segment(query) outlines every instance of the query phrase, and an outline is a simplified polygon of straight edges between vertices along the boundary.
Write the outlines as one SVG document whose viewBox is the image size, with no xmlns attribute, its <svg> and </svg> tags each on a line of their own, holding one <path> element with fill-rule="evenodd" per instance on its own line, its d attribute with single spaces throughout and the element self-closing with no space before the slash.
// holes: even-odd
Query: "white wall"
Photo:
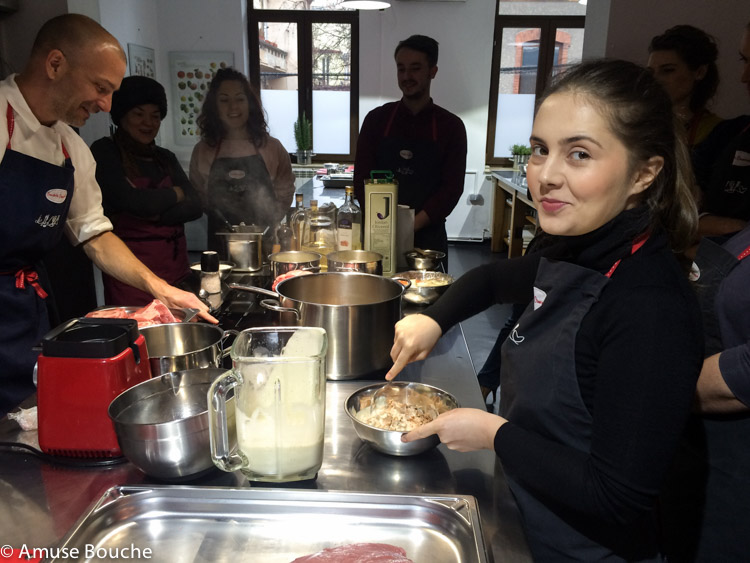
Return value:
<svg viewBox="0 0 750 563">
<path fill-rule="evenodd" d="M 609 26 L 606 43 L 606 55 L 613 57 L 622 58 L 645 64 L 648 58 L 647 47 L 652 37 L 677 24 L 689 24 L 701 28 L 715 37 L 719 48 L 719 69 L 721 81 L 714 106 L 715 112 L 726 118 L 750 112 L 750 104 L 746 90 L 740 83 L 739 43 L 744 27 L 750 20 L 750 3 L 746 0 L 666 0 L 658 2 L 651 0 L 611 0 Z M 590 0 L 589 9 L 599 1 Z"/>
<path fill-rule="evenodd" d="M 435 103 L 458 115 L 466 126 L 468 139 L 467 170 L 475 173 L 467 175 L 465 193 L 448 222 L 447 227 L 449 238 L 469 237 L 488 228 L 491 218 L 490 208 L 492 200 L 490 186 L 484 183 L 484 167 L 494 22 L 494 2 L 489 0 L 470 0 L 466 2 L 392 2 L 390 10 L 360 13 L 360 124 L 369 110 L 384 103 L 402 97 L 397 85 L 393 52 L 399 41 L 413 34 L 423 34 L 436 38 L 440 47 L 437 76 L 432 83 L 431 94 Z M 474 202 L 469 201 L 469 195 L 481 192 L 483 197 Z"/>
</svg>

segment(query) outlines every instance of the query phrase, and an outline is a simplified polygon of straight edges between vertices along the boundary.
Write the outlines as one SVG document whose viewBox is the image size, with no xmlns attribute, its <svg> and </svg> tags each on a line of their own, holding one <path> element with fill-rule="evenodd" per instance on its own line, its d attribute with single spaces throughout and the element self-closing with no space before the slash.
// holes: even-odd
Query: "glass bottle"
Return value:
<svg viewBox="0 0 750 563">
<path fill-rule="evenodd" d="M 345 189 L 345 201 L 338 210 L 337 215 L 337 250 L 341 251 L 348 250 L 362 250 L 362 245 L 361 237 L 362 229 L 362 213 L 359 207 L 354 203 L 353 196 L 353 187 L 348 185 Z"/>
<path fill-rule="evenodd" d="M 279 251 L 283 252 L 295 250 L 296 241 L 295 240 L 294 232 L 291 226 L 291 218 L 292 212 L 290 211 L 280 223 L 276 231 L 276 237 L 279 247 Z"/>
<path fill-rule="evenodd" d="M 328 253 L 334 251 L 336 247 L 335 225 L 330 215 L 320 211 L 317 200 L 311 200 L 310 204 L 310 208 L 305 210 L 305 216 L 304 229 L 300 249 L 315 252 L 321 254 L 321 271 L 327 271 L 327 261 L 326 257 Z"/>
<path fill-rule="evenodd" d="M 289 224 L 292 230 L 294 239 L 294 245 L 293 250 L 300 250 L 303 233 L 303 229 L 305 220 L 305 209 L 303 205 L 303 194 L 297 193 L 295 196 L 295 207 L 289 219 Z"/>
</svg>

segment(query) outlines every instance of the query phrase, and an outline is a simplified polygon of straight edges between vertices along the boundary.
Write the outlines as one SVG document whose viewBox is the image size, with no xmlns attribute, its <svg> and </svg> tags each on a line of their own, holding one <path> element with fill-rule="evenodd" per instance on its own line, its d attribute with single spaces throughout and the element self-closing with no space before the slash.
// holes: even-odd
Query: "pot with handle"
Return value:
<svg viewBox="0 0 750 563">
<path fill-rule="evenodd" d="M 329 253 L 327 257 L 329 272 L 343 272 L 350 271 L 378 275 L 382 275 L 383 268 L 382 265 L 383 256 L 377 252 L 362 250 L 346 250 Z"/>
<path fill-rule="evenodd" d="M 221 368 L 223 358 L 229 355 L 229 347 L 225 346 L 225 342 L 230 335 L 237 335 L 239 331 L 233 330 L 222 331 L 219 327 L 202 323 L 169 323 L 140 328 L 140 332 L 144 336 L 149 357 L 149 362 L 153 378 L 166 373 L 199 368 Z"/>
<path fill-rule="evenodd" d="M 279 276 L 295 270 L 302 270 L 314 272 L 320 271 L 321 254 L 309 251 L 284 251 L 271 254 L 270 258 L 272 279 L 276 279 Z"/>
<path fill-rule="evenodd" d="M 261 300 L 261 306 L 280 312 L 282 324 L 296 326 L 310 326 L 324 328 L 328 335 L 328 349 L 326 357 L 326 377 L 331 380 L 351 379 L 391 367 L 390 351 L 394 338 L 394 325 L 401 317 L 401 298 L 410 283 L 406 279 L 406 287 L 394 278 L 387 278 L 369 274 L 328 272 L 295 277 L 282 281 L 275 292 L 251 286 L 231 284 L 230 288 L 254 292 L 272 298 Z"/>
</svg>

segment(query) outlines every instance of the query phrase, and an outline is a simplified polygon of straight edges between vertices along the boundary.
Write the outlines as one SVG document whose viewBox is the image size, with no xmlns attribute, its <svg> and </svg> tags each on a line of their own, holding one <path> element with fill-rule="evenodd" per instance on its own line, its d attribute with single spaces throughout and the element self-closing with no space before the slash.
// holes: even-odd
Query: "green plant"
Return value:
<svg viewBox="0 0 750 563">
<path fill-rule="evenodd" d="M 531 155 L 531 148 L 524 144 L 513 144 L 510 149 L 512 155 Z"/>
<path fill-rule="evenodd" d="M 312 124 L 307 118 L 304 112 L 303 113 L 294 124 L 294 135 L 298 151 L 312 150 Z"/>
</svg>

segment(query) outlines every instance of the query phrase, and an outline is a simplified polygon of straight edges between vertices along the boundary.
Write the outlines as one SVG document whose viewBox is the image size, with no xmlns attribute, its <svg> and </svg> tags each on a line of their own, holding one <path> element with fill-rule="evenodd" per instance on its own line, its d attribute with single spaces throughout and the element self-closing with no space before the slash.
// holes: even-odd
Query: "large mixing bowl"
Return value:
<svg viewBox="0 0 750 563">
<path fill-rule="evenodd" d="M 378 383 L 361 388 L 348 396 L 344 405 L 344 409 L 351 420 L 357 435 L 375 449 L 383 453 L 398 456 L 408 456 L 422 453 L 438 445 L 440 440 L 437 435 L 433 435 L 407 443 L 401 441 L 402 431 L 385 430 L 362 422 L 357 416 L 360 410 L 370 408 L 375 393 L 384 387 L 387 383 Z M 459 407 L 458 402 L 454 396 L 443 390 L 426 384 L 410 382 L 391 382 L 387 396 L 402 401 L 407 401 L 411 404 L 418 403 L 433 406 L 438 414 Z"/>
<path fill-rule="evenodd" d="M 124 456 L 143 472 L 152 477 L 168 481 L 179 481 L 195 477 L 215 467 L 211 455 L 209 432 L 207 392 L 213 380 L 227 371 L 216 368 L 204 368 L 167 373 L 134 386 L 117 396 L 110 405 L 108 412 L 114 426 L 120 448 Z M 233 418 L 234 412 L 232 408 L 227 410 Z"/>
</svg>

